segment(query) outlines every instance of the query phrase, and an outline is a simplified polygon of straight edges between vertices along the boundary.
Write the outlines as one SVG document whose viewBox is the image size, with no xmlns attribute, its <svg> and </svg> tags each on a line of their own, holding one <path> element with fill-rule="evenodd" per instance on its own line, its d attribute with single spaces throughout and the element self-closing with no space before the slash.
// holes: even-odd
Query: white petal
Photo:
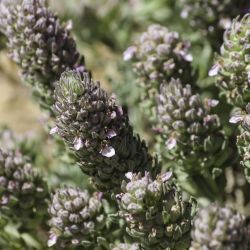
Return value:
<svg viewBox="0 0 250 250">
<path fill-rule="evenodd" d="M 169 180 L 169 178 L 170 180 L 172 176 L 172 172 L 170 171 L 165 173 L 164 173 L 161 178 L 163 182 L 165 182 Z"/>
<path fill-rule="evenodd" d="M 79 240 L 78 239 L 75 239 L 71 240 L 71 243 L 74 245 L 78 245 L 79 244 Z"/>
<path fill-rule="evenodd" d="M 209 76 L 214 76 L 218 75 L 218 73 L 220 69 L 220 65 L 218 64 L 217 64 L 213 65 L 214 66 L 210 69 L 209 73 Z"/>
<path fill-rule="evenodd" d="M 192 62 L 193 60 L 193 56 L 190 54 L 188 54 L 184 56 L 184 59 L 189 62 Z"/>
<path fill-rule="evenodd" d="M 127 172 L 125 175 L 127 179 L 132 180 L 133 174 L 132 172 Z"/>
<path fill-rule="evenodd" d="M 207 102 L 210 108 L 211 107 L 215 107 L 219 104 L 219 100 L 213 99 L 208 99 L 208 102 Z"/>
<path fill-rule="evenodd" d="M 115 149 L 113 147 L 109 146 L 108 146 L 104 148 L 99 152 L 104 156 L 110 158 L 114 156 L 115 154 Z"/>
<path fill-rule="evenodd" d="M 52 127 L 49 133 L 51 135 L 57 134 L 58 132 L 58 127 L 54 127 L 53 129 Z"/>
<path fill-rule="evenodd" d="M 181 17 L 185 19 L 188 17 L 188 12 L 186 11 L 182 11 L 181 13 Z"/>
<path fill-rule="evenodd" d="M 51 247 L 56 244 L 57 240 L 57 236 L 53 233 L 51 233 L 47 244 L 48 244 L 48 247 Z"/>
<path fill-rule="evenodd" d="M 112 138 L 116 136 L 117 135 L 116 131 L 115 131 L 111 129 L 109 130 L 108 130 L 107 134 L 107 138 L 111 139 Z"/>
<path fill-rule="evenodd" d="M 83 142 L 81 138 L 76 138 L 74 142 L 74 148 L 77 150 L 81 150 L 79 149 L 83 148 Z"/>
<path fill-rule="evenodd" d="M 229 121 L 230 123 L 235 124 L 241 122 L 243 119 L 244 118 L 240 115 L 235 115 L 237 116 L 232 116 Z"/>
<path fill-rule="evenodd" d="M 167 140 L 166 145 L 167 149 L 171 150 L 171 148 L 172 150 L 175 146 L 176 148 L 177 142 L 175 138 L 171 138 Z"/>
<path fill-rule="evenodd" d="M 130 48 L 129 46 L 123 54 L 123 57 L 124 61 L 128 61 L 128 60 L 132 59 L 136 51 L 136 47 L 134 46 L 130 46 Z"/>
<path fill-rule="evenodd" d="M 111 119 L 115 119 L 117 115 L 115 111 L 113 111 L 110 116 Z"/>
</svg>

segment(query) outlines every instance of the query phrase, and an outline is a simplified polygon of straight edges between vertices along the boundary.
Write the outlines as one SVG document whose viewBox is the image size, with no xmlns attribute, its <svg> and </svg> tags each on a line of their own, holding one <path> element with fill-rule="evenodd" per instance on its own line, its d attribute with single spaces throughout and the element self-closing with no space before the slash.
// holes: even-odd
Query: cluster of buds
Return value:
<svg viewBox="0 0 250 250">
<path fill-rule="evenodd" d="M 108 232 L 107 225 L 107 214 L 105 210 L 105 200 L 102 193 L 98 192 L 91 195 L 87 190 L 82 191 L 78 188 L 67 187 L 58 189 L 52 197 L 52 202 L 49 208 L 49 212 L 51 216 L 50 224 L 51 228 L 50 233 L 50 238 L 48 242 L 49 247 L 55 245 L 61 249 L 67 249 L 71 246 L 78 247 L 76 246 L 81 246 L 85 249 L 91 249 L 98 246 L 98 237 L 103 236 Z"/>
<path fill-rule="evenodd" d="M 192 231 L 192 244 L 190 250 L 205 250 L 209 249 L 220 250 L 224 249 L 231 250 L 248 250 L 250 246 L 250 233 L 245 216 L 242 215 L 227 207 L 222 207 L 217 204 L 210 204 L 209 206 L 204 208 L 200 209 L 194 220 L 194 228 Z"/>
<path fill-rule="evenodd" d="M 221 168 L 224 162 L 228 159 L 227 140 L 221 129 L 219 117 L 211 112 L 211 108 L 218 104 L 218 100 L 208 100 L 202 101 L 200 94 L 192 94 L 191 86 L 189 85 L 183 86 L 180 80 L 171 79 L 171 81 L 167 84 L 163 84 L 158 99 L 158 105 L 157 109 L 159 125 L 158 125 L 161 129 L 162 140 L 165 141 L 165 149 L 164 154 L 167 158 L 172 160 L 177 163 L 176 169 L 174 166 L 174 171 L 181 171 L 186 173 L 190 176 L 200 175 L 205 177 L 207 179 L 209 175 L 215 177 L 222 172 Z"/>
<path fill-rule="evenodd" d="M 11 150 L 0 150 L 0 209 L 1 213 L 5 214 L 11 217 L 15 220 L 21 220 L 25 223 L 35 222 L 36 218 L 40 218 L 46 214 L 49 196 L 47 184 L 38 172 L 21 153 Z"/>
<path fill-rule="evenodd" d="M 148 170 L 153 173 L 158 170 L 158 165 L 149 154 L 146 144 L 138 136 L 134 134 L 127 115 L 122 108 L 117 104 L 114 96 L 109 97 L 105 91 L 101 88 L 99 82 L 94 82 L 87 73 L 82 75 L 73 71 L 63 73 L 55 88 L 55 103 L 53 108 L 56 118 L 56 126 L 50 132 L 59 134 L 65 142 L 75 153 L 79 164 L 83 172 L 92 177 L 93 180 L 98 189 L 103 191 L 119 189 L 121 181 L 125 178 L 125 173 L 129 171 L 140 172 Z"/>
<path fill-rule="evenodd" d="M 116 196 L 120 209 L 119 213 L 121 217 L 125 219 L 127 226 L 127 231 L 133 238 L 141 243 L 143 249 L 176 249 L 181 250 L 187 249 L 190 244 L 190 235 L 192 215 L 192 203 L 183 201 L 181 195 L 176 188 L 171 182 L 171 172 L 160 175 L 154 180 L 147 171 L 145 175 L 128 173 L 126 175 L 129 181 L 123 181 L 122 186 L 122 192 Z"/>
<path fill-rule="evenodd" d="M 10 56 L 21 68 L 24 80 L 33 86 L 34 94 L 39 97 L 43 107 L 52 111 L 55 118 L 55 127 L 51 129 L 51 134 L 57 134 L 75 155 L 76 160 L 83 172 L 92 178 L 92 183 L 99 191 L 92 192 L 72 187 L 66 187 L 55 190 L 48 207 L 49 193 L 47 183 L 32 166 L 29 159 L 23 153 L 27 147 L 18 148 L 20 144 L 13 134 L 6 132 L 0 133 L 0 140 L 3 146 L 0 150 L 0 248 L 6 247 L 5 224 L 1 224 L 3 217 L 12 222 L 20 222 L 20 232 L 26 227 L 33 230 L 38 221 L 45 223 L 48 213 L 51 217 L 48 246 L 58 249 L 133 250 L 209 250 L 250 250 L 250 228 L 245 217 L 229 208 L 213 204 L 199 210 L 195 219 L 193 218 L 194 202 L 184 198 L 172 179 L 173 172 L 182 186 L 181 180 L 185 179 L 184 184 L 192 182 L 196 185 L 195 190 L 201 193 L 207 198 L 220 199 L 217 183 L 217 177 L 223 175 L 223 169 L 231 159 L 235 160 L 235 154 L 230 155 L 227 137 L 224 133 L 218 116 L 211 111 L 218 104 L 218 100 L 202 99 L 200 95 L 192 93 L 191 85 L 195 78 L 191 68 L 192 57 L 189 43 L 182 40 L 177 32 L 171 32 L 166 28 L 159 25 L 151 25 L 136 44 L 128 48 L 124 54 L 124 59 L 133 61 L 135 71 L 142 89 L 142 104 L 153 121 L 165 146 L 164 155 L 168 161 L 166 165 L 174 171 L 159 174 L 161 167 L 155 158 L 151 156 L 145 143 L 134 131 L 127 114 L 117 101 L 114 95 L 109 96 L 99 83 L 91 79 L 90 73 L 86 72 L 83 57 L 78 53 L 74 39 L 70 35 L 70 27 L 61 24 L 58 18 L 48 7 L 46 0 L 16 0 L 14 4 L 12 0 L 0 0 L 0 31 L 7 37 Z M 246 113 L 241 111 L 229 120 L 233 123 L 241 123 L 241 133 L 238 137 L 237 142 L 247 179 L 250 183 L 250 54 L 250 14 L 230 22 L 231 15 L 243 11 L 248 4 L 246 0 L 236 1 L 180 0 L 183 6 L 182 16 L 192 19 L 191 25 L 199 28 L 207 34 L 229 27 L 225 34 L 221 53 L 210 72 L 210 76 L 216 76 L 218 85 L 231 104 L 238 107 L 246 107 Z M 112 205 L 108 198 L 113 197 Z M 114 226 L 115 218 L 118 223 Z"/>
<path fill-rule="evenodd" d="M 213 38 L 214 42 L 220 42 L 220 37 L 224 30 L 228 28 L 231 23 L 231 19 L 236 16 L 246 13 L 250 6 L 249 1 L 245 0 L 239 0 L 235 1 L 227 0 L 219 1 L 221 0 L 179 0 L 179 5 L 181 9 L 181 17 L 188 20 L 191 26 L 202 31 L 206 35 Z"/>
<path fill-rule="evenodd" d="M 10 56 L 21 68 L 24 80 L 33 86 L 34 95 L 38 97 L 43 107 L 49 109 L 53 102 L 52 97 L 55 82 L 59 79 L 61 73 L 68 69 L 76 69 L 80 71 L 85 71 L 84 58 L 78 53 L 74 39 L 70 35 L 70 27 L 61 24 L 58 18 L 48 7 L 46 0 L 24 0 L 14 1 L 5 0 L 0 3 L 0 29 L 6 36 L 8 40 L 8 45 Z"/>
<path fill-rule="evenodd" d="M 189 42 L 183 41 L 177 32 L 171 32 L 165 27 L 158 25 L 151 25 L 146 32 L 142 34 L 139 41 L 134 45 L 129 47 L 124 53 L 124 61 L 132 60 L 133 64 L 134 70 L 138 78 L 138 82 L 142 88 L 141 91 L 142 106 L 145 107 L 144 112 L 149 112 L 150 117 L 155 118 L 154 114 L 155 112 L 155 97 L 159 92 L 160 84 L 164 81 L 168 81 L 173 77 L 182 79 L 189 83 L 192 79 L 191 74 L 192 69 L 191 68 L 192 56 L 190 52 L 190 46 Z"/>
<path fill-rule="evenodd" d="M 221 48 L 221 52 L 219 56 L 217 56 L 216 61 L 214 65 L 210 71 L 210 76 L 216 76 L 217 86 L 221 89 L 222 93 L 226 96 L 229 103 L 237 107 L 244 107 L 250 100 L 249 88 L 250 82 L 250 38 L 249 34 L 250 28 L 250 15 L 247 14 L 241 19 L 238 17 L 234 19 L 232 24 L 229 29 L 225 31 L 224 38 L 224 42 Z"/>
</svg>

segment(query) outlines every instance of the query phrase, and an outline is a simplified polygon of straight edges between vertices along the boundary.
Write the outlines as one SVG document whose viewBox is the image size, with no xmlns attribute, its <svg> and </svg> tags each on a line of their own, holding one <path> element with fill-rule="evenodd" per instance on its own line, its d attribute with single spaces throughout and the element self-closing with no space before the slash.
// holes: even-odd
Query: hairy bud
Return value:
<svg viewBox="0 0 250 250">
<path fill-rule="evenodd" d="M 48 199 L 49 195 L 48 192 L 48 188 L 46 183 L 43 179 L 22 154 L 11 150 L 7 151 L 0 150 L 0 208 L 1 212 L 15 219 L 22 220 L 25 222 L 33 221 L 41 215 L 46 214 Z"/>
<path fill-rule="evenodd" d="M 191 213 L 192 203 L 182 201 L 181 195 L 170 181 L 171 173 L 167 173 L 158 176 L 155 180 L 146 172 L 144 177 L 140 174 L 127 174 L 129 181 L 124 181 L 122 185 L 122 193 L 116 196 L 120 209 L 120 216 L 125 219 L 127 226 L 127 232 L 134 238 L 141 243 L 143 249 L 173 249 L 177 250 L 187 249 L 190 243 L 190 239 L 191 221 L 192 217 Z"/>
<path fill-rule="evenodd" d="M 190 85 L 183 86 L 180 80 L 171 79 L 171 81 L 167 84 L 162 85 L 161 91 L 158 97 L 158 113 L 159 127 L 163 128 L 162 137 L 165 142 L 166 151 L 171 159 L 178 159 L 178 164 L 182 162 L 183 163 L 179 165 L 184 167 L 186 172 L 201 172 L 205 169 L 209 169 L 212 171 L 213 168 L 220 167 L 223 162 L 222 159 L 227 159 L 227 152 L 225 149 L 225 137 L 221 129 L 220 121 L 218 116 L 211 113 L 211 108 L 217 104 L 217 100 L 208 100 L 204 103 L 199 94 L 193 94 Z"/>
<path fill-rule="evenodd" d="M 224 42 L 221 48 L 221 53 L 216 59 L 215 65 L 213 67 L 210 71 L 210 75 L 215 75 L 217 80 L 217 85 L 226 96 L 229 103 L 235 106 L 244 107 L 250 100 L 249 88 L 250 82 L 250 19 L 250 15 L 248 14 L 241 19 L 239 17 L 233 20 L 233 22 L 229 29 L 225 32 L 224 37 Z"/>
<path fill-rule="evenodd" d="M 134 134 L 127 115 L 123 110 L 122 107 L 117 104 L 114 96 L 109 97 L 105 91 L 100 87 L 99 83 L 91 80 L 87 74 L 81 75 L 72 71 L 63 74 L 55 89 L 55 104 L 53 108 L 56 118 L 56 123 L 55 132 L 59 134 L 67 144 L 75 153 L 82 171 L 92 177 L 97 187 L 101 190 L 109 190 L 119 188 L 125 173 L 131 170 L 138 172 L 149 170 L 154 171 L 154 162 L 148 151 L 144 141 Z"/>
<path fill-rule="evenodd" d="M 52 202 L 49 211 L 51 217 L 50 224 L 51 228 L 50 233 L 50 239 L 48 243 L 49 246 L 57 245 L 57 246 L 67 250 L 70 247 L 84 246 L 84 249 L 92 249 L 91 247 L 98 245 L 97 240 L 98 236 L 102 236 L 106 230 L 107 215 L 104 208 L 105 199 L 103 197 L 102 193 L 97 192 L 91 195 L 87 190 L 82 191 L 77 188 L 67 187 L 56 190 L 55 194 L 52 197 Z"/>
<path fill-rule="evenodd" d="M 207 207 L 200 209 L 194 221 L 194 228 L 192 231 L 192 237 L 193 241 L 190 250 L 204 250 L 209 249 L 220 250 L 224 249 L 231 250 L 248 250 L 250 245 L 249 230 L 245 217 L 229 208 L 225 207 L 221 207 L 216 204 L 212 204 Z"/>
<path fill-rule="evenodd" d="M 158 25 L 151 25 L 146 32 L 142 34 L 139 41 L 134 45 L 128 48 L 124 53 L 124 60 L 132 60 L 134 70 L 138 77 L 138 83 L 142 86 L 141 95 L 142 102 L 141 105 L 145 108 L 143 112 L 149 112 L 149 116 L 153 121 L 154 119 L 156 103 L 155 97 L 159 91 L 160 85 L 163 81 L 167 81 L 173 77 L 182 79 L 189 83 L 192 79 L 191 68 L 192 56 L 189 49 L 191 45 L 187 42 L 182 40 L 177 32 L 171 32 L 165 27 Z"/>
</svg>

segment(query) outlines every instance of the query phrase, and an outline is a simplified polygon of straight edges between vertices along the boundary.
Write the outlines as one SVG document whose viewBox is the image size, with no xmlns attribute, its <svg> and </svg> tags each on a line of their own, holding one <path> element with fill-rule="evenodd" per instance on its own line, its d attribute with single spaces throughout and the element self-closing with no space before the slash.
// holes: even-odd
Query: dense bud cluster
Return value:
<svg viewBox="0 0 250 250">
<path fill-rule="evenodd" d="M 141 83 L 146 85 L 152 85 L 151 88 L 155 87 L 157 88 L 162 81 L 170 79 L 171 77 L 175 77 L 184 78 L 190 76 L 190 63 L 192 60 L 192 56 L 189 50 L 190 44 L 182 40 L 177 32 L 171 32 L 165 27 L 158 25 L 151 25 L 146 32 L 142 34 L 139 41 L 134 45 L 128 48 L 124 53 L 124 60 L 132 60 L 134 63 L 135 71 L 141 79 Z"/>
<path fill-rule="evenodd" d="M 249 244 L 250 242 L 250 233 L 245 217 L 229 208 L 225 207 L 221 207 L 216 204 L 212 204 L 207 207 L 200 209 L 194 221 L 194 228 L 192 231 L 192 237 L 193 241 L 190 250 L 225 250 L 248 250 L 250 246 Z"/>
<path fill-rule="evenodd" d="M 210 71 L 210 76 L 216 75 L 218 88 L 220 86 L 222 93 L 226 95 L 228 102 L 235 106 L 244 107 L 250 100 L 249 88 L 250 80 L 250 15 L 248 14 L 241 19 L 239 18 L 234 19 L 232 24 L 230 28 L 225 32 L 224 37 L 224 42 L 221 48 L 221 55 L 216 58 L 215 64 Z"/>
<path fill-rule="evenodd" d="M 192 214 L 191 216 L 192 205 L 191 203 L 182 201 L 181 194 L 177 191 L 175 186 L 170 183 L 171 173 L 166 173 L 157 177 L 155 180 L 151 178 L 150 174 L 146 172 L 144 177 L 139 174 L 128 173 L 127 176 L 130 180 L 128 182 L 124 181 L 122 185 L 122 193 L 116 196 L 120 209 L 120 216 L 125 219 L 127 226 L 127 230 L 130 235 L 142 244 L 143 249 L 173 249 L 178 250 L 187 249 L 190 243 L 190 235 Z"/>
<path fill-rule="evenodd" d="M 159 91 L 160 84 L 164 81 L 170 80 L 171 77 L 179 78 L 189 82 L 191 81 L 192 70 L 191 67 L 192 56 L 189 51 L 190 45 L 188 42 L 182 40 L 177 32 L 171 32 L 165 27 L 158 25 L 151 25 L 146 32 L 142 34 L 139 41 L 134 45 L 128 48 L 124 53 L 124 60 L 129 60 L 133 61 L 134 70 L 138 77 L 138 81 L 142 88 L 141 99 L 142 97 L 142 105 L 145 106 L 145 112 L 148 112 L 147 109 L 155 108 L 155 96 Z"/>
<path fill-rule="evenodd" d="M 219 103 L 215 100 L 207 100 L 203 102 L 199 94 L 193 94 L 190 85 L 183 86 L 180 80 L 171 79 L 170 83 L 162 85 L 162 86 L 158 100 L 158 105 L 157 109 L 158 113 L 159 126 L 162 130 L 162 137 L 165 142 L 167 154 L 169 158 L 178 161 L 178 168 L 183 167 L 185 172 L 188 172 L 192 174 L 205 172 L 209 169 L 211 173 L 215 169 L 219 170 L 223 162 L 227 159 L 228 153 L 225 149 L 225 137 L 221 129 L 219 117 L 216 115 L 211 113 L 211 108 Z"/>
<path fill-rule="evenodd" d="M 0 29 L 7 37 L 10 56 L 21 68 L 24 77 L 24 81 L 34 86 L 34 94 L 38 96 L 42 104 L 49 109 L 53 102 L 51 98 L 55 82 L 66 69 L 73 69 L 84 70 L 84 58 L 80 56 L 76 49 L 76 45 L 74 39 L 69 35 L 70 28 L 66 26 L 61 25 L 57 16 L 51 11 L 48 8 L 46 0 L 22 0 L 15 2 L 5 0 L 0 5 Z"/>
<path fill-rule="evenodd" d="M 59 134 L 75 153 L 79 164 L 84 172 L 92 177 L 97 187 L 102 190 L 120 189 L 121 180 L 124 179 L 124 174 L 129 171 L 139 172 L 147 170 L 153 170 L 154 161 L 150 155 L 144 141 L 134 134 L 127 115 L 123 110 L 122 107 L 117 104 L 114 96 L 109 97 L 105 91 L 100 87 L 99 83 L 91 80 L 87 74 L 81 75 L 72 71 L 63 74 L 55 89 L 55 104 L 53 108 L 56 116 L 56 127 L 51 131 Z"/>
<path fill-rule="evenodd" d="M 223 30 L 229 27 L 231 22 L 231 19 L 237 15 L 245 13 L 250 5 L 247 0 L 222 0 L 224 1 L 218 0 L 179 0 L 179 5 L 181 9 L 181 15 L 184 19 L 188 19 L 191 26 L 197 28 L 201 30 L 206 34 L 222 34 Z"/>
<path fill-rule="evenodd" d="M 33 220 L 41 215 L 46 213 L 47 208 L 48 196 L 48 188 L 46 183 L 43 179 L 38 173 L 31 165 L 24 156 L 17 152 L 13 151 L 6 151 L 0 150 L 0 208 L 1 212 L 14 218 L 15 219 L 20 219 L 25 221 Z"/>
<path fill-rule="evenodd" d="M 85 249 L 93 249 L 94 246 L 97 246 L 97 237 L 104 234 L 103 233 L 106 229 L 107 215 L 104 209 L 104 199 L 102 193 L 95 193 L 91 196 L 87 190 L 83 191 L 77 188 L 68 187 L 56 190 L 55 194 L 52 197 L 52 203 L 49 209 L 49 212 L 51 216 L 50 224 L 51 228 L 50 233 L 50 239 L 48 243 L 49 246 L 57 245 L 61 249 L 68 249 L 69 246 L 81 246 Z"/>
</svg>

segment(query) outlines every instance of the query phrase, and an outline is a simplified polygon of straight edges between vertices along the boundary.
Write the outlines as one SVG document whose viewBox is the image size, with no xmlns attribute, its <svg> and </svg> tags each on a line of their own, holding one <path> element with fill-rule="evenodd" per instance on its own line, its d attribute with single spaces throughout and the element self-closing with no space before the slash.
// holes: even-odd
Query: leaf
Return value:
<svg viewBox="0 0 250 250">
<path fill-rule="evenodd" d="M 31 235 L 27 233 L 22 233 L 24 234 L 21 234 L 22 239 L 24 240 L 27 245 L 35 248 L 36 249 L 42 249 L 42 247 L 40 243 L 34 239 Z"/>
</svg>

